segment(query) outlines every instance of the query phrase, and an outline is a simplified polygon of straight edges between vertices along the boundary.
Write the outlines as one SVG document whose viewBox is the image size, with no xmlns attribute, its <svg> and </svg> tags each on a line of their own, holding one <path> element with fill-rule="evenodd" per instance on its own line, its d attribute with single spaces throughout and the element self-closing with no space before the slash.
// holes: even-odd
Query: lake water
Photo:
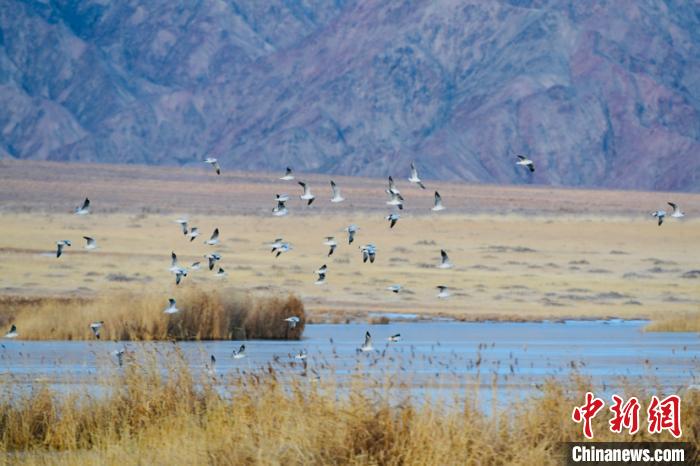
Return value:
<svg viewBox="0 0 700 466">
<path fill-rule="evenodd" d="M 405 381 L 416 394 L 456 394 L 475 389 L 488 401 L 495 396 L 502 401 L 524 396 L 538 388 L 547 378 L 568 379 L 573 371 L 588 376 L 605 392 L 619 388 L 624 381 L 656 387 L 675 392 L 700 383 L 700 336 L 695 333 L 649 333 L 642 331 L 646 321 L 570 321 L 562 323 L 472 323 L 437 321 L 416 321 L 374 325 L 354 323 L 307 325 L 302 341 L 231 341 L 170 343 L 21 341 L 4 340 L 0 352 L 0 377 L 11 385 L 28 386 L 40 381 L 64 389 L 95 382 L 101 370 L 111 367 L 118 371 L 117 359 L 110 352 L 123 347 L 134 354 L 144 347 L 158 350 L 163 356 L 178 346 L 195 371 L 205 371 L 211 355 L 216 357 L 216 375 L 223 380 L 230 375 L 264 368 L 269 364 L 288 377 L 332 378 L 341 384 L 353 374 L 380 381 L 389 379 Z M 357 353 L 367 330 L 372 333 L 374 352 Z M 234 359 L 232 353 L 243 342 L 246 346 L 246 358 Z M 294 356 L 303 350 L 307 351 L 306 368 Z M 400 332 L 402 339 L 399 343 L 387 343 L 387 337 Z"/>
</svg>

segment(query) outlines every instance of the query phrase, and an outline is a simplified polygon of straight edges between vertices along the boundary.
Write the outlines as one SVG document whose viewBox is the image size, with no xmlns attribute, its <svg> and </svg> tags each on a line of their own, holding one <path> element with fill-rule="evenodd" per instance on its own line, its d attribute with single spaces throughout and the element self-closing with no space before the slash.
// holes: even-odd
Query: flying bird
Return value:
<svg viewBox="0 0 700 466">
<path fill-rule="evenodd" d="M 302 360 L 306 359 L 307 357 L 307 352 L 305 348 L 295 355 L 295 359 Z"/>
<path fill-rule="evenodd" d="M 300 321 L 300 318 L 297 316 L 291 316 L 284 319 L 288 324 L 289 328 L 295 328 Z"/>
<path fill-rule="evenodd" d="M 208 245 L 215 245 L 219 243 L 219 229 L 215 228 L 209 240 L 206 240 L 204 243 Z"/>
<path fill-rule="evenodd" d="M 216 158 L 213 158 L 209 157 L 211 158 L 206 158 L 204 162 L 210 164 L 215 170 L 218 176 L 221 172 L 220 167 Z"/>
<path fill-rule="evenodd" d="M 330 183 L 332 191 L 332 195 L 331 202 L 336 203 L 342 202 L 344 199 L 341 195 L 340 189 L 332 179 Z"/>
<path fill-rule="evenodd" d="M 440 211 L 445 210 L 445 208 L 442 203 L 442 199 L 438 191 L 435 191 L 434 196 L 434 206 L 430 209 L 433 211 Z"/>
<path fill-rule="evenodd" d="M 393 293 L 397 294 L 401 291 L 402 287 L 401 285 L 397 284 L 387 287 L 386 289 L 393 292 Z"/>
<path fill-rule="evenodd" d="M 173 298 L 169 298 L 168 302 L 168 306 L 165 308 L 164 313 L 169 314 L 174 314 L 179 312 L 179 310 L 176 306 L 176 300 Z"/>
<path fill-rule="evenodd" d="M 283 238 L 277 238 L 269 245 L 271 249 L 271 253 L 273 253 L 278 249 L 284 244 Z"/>
<path fill-rule="evenodd" d="M 208 260 L 208 266 L 209 270 L 213 270 L 214 266 L 217 261 L 221 260 L 221 256 L 217 253 L 214 253 L 203 256 Z"/>
<path fill-rule="evenodd" d="M 179 285 L 182 279 L 182 278 L 187 276 L 187 272 L 185 269 L 181 269 L 176 272 L 175 273 L 176 281 L 176 285 Z"/>
<path fill-rule="evenodd" d="M 417 184 L 423 189 L 426 189 L 419 177 L 418 172 L 416 168 L 414 163 L 412 161 L 411 166 L 411 174 L 409 178 L 408 179 L 409 182 Z"/>
<path fill-rule="evenodd" d="M 234 359 L 240 359 L 244 358 L 246 354 L 245 353 L 246 350 L 245 345 L 241 345 L 239 349 L 237 350 L 234 349 L 232 355 Z"/>
<path fill-rule="evenodd" d="M 15 324 L 12 324 L 9 330 L 4 336 L 4 338 L 8 338 L 10 339 L 15 338 L 19 335 Z"/>
<path fill-rule="evenodd" d="M 448 256 L 445 250 L 441 248 L 440 254 L 441 252 L 441 263 L 436 267 L 443 269 L 448 269 L 453 267 L 453 265 L 450 261 Z"/>
<path fill-rule="evenodd" d="M 183 235 L 187 235 L 188 231 L 188 220 L 185 218 L 180 218 L 175 221 L 175 222 L 179 224 L 180 224 Z"/>
<path fill-rule="evenodd" d="M 200 270 L 201 266 L 201 263 L 198 261 L 194 262 L 193 262 L 190 267 L 191 270 Z"/>
<path fill-rule="evenodd" d="M 400 217 L 401 216 L 397 213 L 392 213 L 386 217 L 386 220 L 388 220 L 390 224 L 390 228 L 393 228 L 396 224 Z"/>
<path fill-rule="evenodd" d="M 96 338 L 96 339 L 100 339 L 100 329 L 103 327 L 104 321 L 97 321 L 90 323 L 90 325 L 89 326 L 93 333 Z"/>
<path fill-rule="evenodd" d="M 402 334 L 398 333 L 387 338 L 387 342 L 388 341 L 393 343 L 398 342 L 401 340 L 401 335 Z"/>
<path fill-rule="evenodd" d="M 59 258 L 62 254 L 64 247 L 70 247 L 71 245 L 71 241 L 69 240 L 60 240 L 56 242 L 57 246 L 56 257 Z"/>
<path fill-rule="evenodd" d="M 392 176 L 388 176 L 388 189 L 385 191 L 389 194 L 401 194 L 396 186 Z"/>
<path fill-rule="evenodd" d="M 293 180 L 294 178 L 292 170 L 290 167 L 287 167 L 286 170 L 285 175 L 279 178 L 280 180 L 289 181 Z"/>
<path fill-rule="evenodd" d="M 348 244 L 350 244 L 354 241 L 354 237 L 357 232 L 360 228 L 354 224 L 350 224 L 345 230 L 348 234 Z"/>
<path fill-rule="evenodd" d="M 369 259 L 370 263 L 374 263 L 376 254 L 376 247 L 375 245 L 370 243 L 361 247 L 361 249 L 363 257 L 363 263 L 366 263 Z"/>
<path fill-rule="evenodd" d="M 317 285 L 322 285 L 326 283 L 326 277 L 327 267 L 325 263 L 324 265 L 315 271 L 315 272 L 318 276 L 318 278 L 315 283 Z"/>
<path fill-rule="evenodd" d="M 276 253 L 275 257 L 279 257 L 282 253 L 284 253 L 288 252 L 293 249 L 292 245 L 288 242 L 284 242 L 279 247 L 275 249 Z"/>
<path fill-rule="evenodd" d="M 337 247 L 337 243 L 334 238 L 334 237 L 330 236 L 332 237 L 326 237 L 326 239 L 323 244 L 327 246 L 329 246 L 329 251 L 327 255 L 327 257 L 331 256 L 336 248 Z"/>
<path fill-rule="evenodd" d="M 672 207 L 673 211 L 671 215 L 671 217 L 676 218 L 681 218 L 685 216 L 685 215 L 680 209 L 677 204 L 668 201 L 668 205 Z"/>
<path fill-rule="evenodd" d="M 658 218 L 658 226 L 661 226 L 666 215 L 666 214 L 665 210 L 658 210 L 656 211 L 651 213 L 650 215 Z"/>
<path fill-rule="evenodd" d="M 90 200 L 86 197 L 82 205 L 77 206 L 73 212 L 77 215 L 85 215 L 89 214 L 90 210 Z"/>
<path fill-rule="evenodd" d="M 290 198 L 288 194 L 275 194 L 275 200 L 279 202 L 280 201 L 286 202 L 289 201 Z"/>
<path fill-rule="evenodd" d="M 199 235 L 200 234 L 199 231 L 198 227 L 192 227 L 187 235 L 190 238 L 190 242 L 194 241 Z"/>
<path fill-rule="evenodd" d="M 113 355 L 117 358 L 118 364 L 120 367 L 123 366 L 123 359 L 126 352 L 126 348 L 121 348 L 123 349 L 116 350 L 111 353 Z"/>
<path fill-rule="evenodd" d="M 208 373 L 210 376 L 214 376 L 216 373 L 216 359 L 214 355 L 210 355 L 210 363 L 205 365 Z"/>
<path fill-rule="evenodd" d="M 368 352 L 373 350 L 372 342 L 372 338 L 369 331 L 366 331 L 364 343 L 363 344 L 359 349 L 362 352 Z"/>
<path fill-rule="evenodd" d="M 311 205 L 315 197 L 311 192 L 310 188 L 306 183 L 299 181 L 298 183 L 303 189 L 303 193 L 300 197 L 301 200 L 305 200 L 307 201 L 307 205 Z"/>
<path fill-rule="evenodd" d="M 438 291 L 437 297 L 441 299 L 445 299 L 449 297 L 450 293 L 447 286 L 442 285 L 438 285 L 437 287 Z"/>
<path fill-rule="evenodd" d="M 87 250 L 93 250 L 97 248 L 97 245 L 95 239 L 91 237 L 83 236 L 83 237 L 86 241 L 86 245 L 83 247 Z"/>
<path fill-rule="evenodd" d="M 288 214 L 288 210 L 286 206 L 286 203 L 288 199 L 288 196 L 285 197 L 287 198 L 283 198 L 278 195 L 277 196 L 277 205 L 272 210 L 274 216 L 284 216 Z"/>
<path fill-rule="evenodd" d="M 219 267 L 219 268 L 215 275 L 220 278 L 222 278 L 226 276 L 227 275 L 225 271 L 222 267 Z"/>
<path fill-rule="evenodd" d="M 400 193 L 393 192 L 389 192 L 390 196 L 390 200 L 385 203 L 388 205 L 398 207 L 399 210 L 403 210 L 403 203 L 404 199 Z"/>
<path fill-rule="evenodd" d="M 520 165 L 529 168 L 530 172 L 534 172 L 535 171 L 534 162 L 525 156 L 521 155 L 517 155 L 518 160 L 519 159 L 516 163 L 516 165 Z"/>
</svg>

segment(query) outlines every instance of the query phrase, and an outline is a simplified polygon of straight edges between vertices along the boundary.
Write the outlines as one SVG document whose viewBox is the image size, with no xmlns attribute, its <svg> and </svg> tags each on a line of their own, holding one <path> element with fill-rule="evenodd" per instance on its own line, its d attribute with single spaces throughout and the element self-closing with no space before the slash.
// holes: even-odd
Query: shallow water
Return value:
<svg viewBox="0 0 700 466">
<path fill-rule="evenodd" d="M 453 395 L 476 389 L 484 399 L 514 400 L 537 389 L 547 378 L 568 379 L 573 371 L 589 376 L 604 393 L 620 387 L 625 381 L 675 392 L 700 382 L 700 336 L 695 333 L 645 333 L 643 321 L 569 321 L 562 323 L 480 323 L 415 321 L 390 323 L 386 325 L 348 324 L 318 324 L 306 326 L 304 339 L 300 341 L 218 341 L 214 342 L 146 343 L 35 341 L 4 341 L 0 351 L 0 377 L 11 385 L 28 386 L 38 381 L 67 390 L 96 381 L 103 370 L 118 367 L 116 358 L 109 353 L 123 347 L 135 354 L 142 347 L 154 349 L 164 356 L 178 346 L 196 371 L 205 371 L 211 354 L 217 358 L 215 373 L 222 380 L 233 373 L 254 371 L 272 364 L 278 371 L 291 377 L 299 376 L 332 378 L 341 383 L 354 373 L 379 381 L 390 379 L 404 381 L 416 395 Z M 372 333 L 374 350 L 366 353 L 357 353 L 367 329 Z M 245 342 L 246 358 L 233 360 L 231 352 Z M 306 371 L 294 356 L 302 350 L 308 351 Z M 390 344 L 386 338 L 400 332 L 402 341 Z"/>
</svg>

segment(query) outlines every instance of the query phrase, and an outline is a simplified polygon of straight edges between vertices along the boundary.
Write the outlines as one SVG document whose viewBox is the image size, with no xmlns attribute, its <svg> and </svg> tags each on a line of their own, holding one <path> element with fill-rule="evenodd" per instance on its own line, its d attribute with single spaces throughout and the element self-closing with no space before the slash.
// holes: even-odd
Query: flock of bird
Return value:
<svg viewBox="0 0 700 466">
<path fill-rule="evenodd" d="M 389 197 L 386 204 L 394 209 L 386 218 L 392 230 L 401 218 L 399 212 L 403 209 L 405 200 L 395 183 L 393 178 L 389 176 L 386 192 Z M 175 277 L 175 282 L 177 286 L 188 274 L 188 270 L 200 270 L 201 262 L 193 262 L 189 268 L 179 265 L 176 252 L 172 251 L 170 271 Z M 286 194 L 275 194 L 276 205 L 272 209 L 273 216 L 281 217 L 289 214 L 287 204 L 291 197 Z M 198 227 L 190 227 L 188 219 L 181 218 L 176 220 L 182 232 L 192 242 L 201 235 Z M 277 257 L 292 250 L 292 244 L 277 237 L 270 245 L 271 252 Z M 374 263 L 377 252 L 376 246 L 371 242 L 359 247 L 364 263 Z M 307 182 L 297 181 L 303 191 L 299 197 L 308 206 L 312 204 L 316 198 Z M 410 164 L 411 171 L 408 181 L 425 191 L 426 187 L 420 178 L 415 163 Z M 339 203 L 345 200 L 338 185 L 330 179 L 331 195 L 330 202 Z M 328 272 L 328 265 L 324 264 L 315 271 L 317 277 L 315 285 L 325 285 Z M 530 173 L 535 171 L 535 163 L 526 156 L 517 155 L 516 165 L 526 167 Z M 204 255 L 210 272 L 222 258 L 219 253 L 212 252 Z M 441 258 L 436 267 L 442 269 L 451 269 L 453 265 L 446 251 L 440 249 Z M 86 198 L 83 203 L 74 209 L 75 215 L 82 216 L 89 215 L 91 208 L 90 200 Z M 348 244 L 352 244 L 360 228 L 354 223 L 345 228 Z M 326 236 L 323 244 L 329 247 L 327 257 L 331 256 L 339 245 L 334 236 Z M 56 242 L 56 257 L 60 258 L 66 248 L 72 245 L 71 240 L 63 239 Z M 210 237 L 203 242 L 210 247 L 220 244 L 220 231 L 216 227 Z M 364 342 L 356 351 L 360 352 L 373 351 L 371 334 L 366 332 Z M 432 211 L 437 212 L 445 210 L 441 195 L 435 190 Z M 167 314 L 175 314 L 179 312 L 175 298 L 169 298 L 168 303 L 163 312 Z M 88 324 L 95 337 L 99 339 L 104 322 L 98 321 Z M 437 285 L 437 298 L 446 299 L 450 297 L 450 291 L 446 285 Z M 681 218 L 685 216 L 676 203 L 668 202 L 672 209 L 671 218 Z M 212 166 L 218 176 L 222 173 L 217 158 L 207 158 L 204 162 Z M 666 210 L 660 209 L 650 214 L 658 219 L 658 226 L 662 224 L 667 215 Z M 95 238 L 84 236 L 86 250 L 93 250 L 98 248 Z M 295 180 L 294 171 L 287 166 L 285 174 L 278 179 L 286 182 Z M 241 345 L 239 349 L 233 351 L 232 357 L 237 360 L 245 357 L 245 345 Z M 291 316 L 284 319 L 290 328 L 296 327 L 300 320 L 298 316 Z M 4 338 L 15 338 L 19 335 L 16 325 L 13 324 Z M 386 287 L 389 292 L 400 293 L 403 288 L 399 284 Z M 125 350 L 119 350 L 114 352 L 121 366 Z M 226 277 L 225 271 L 220 265 L 215 273 L 216 277 Z M 388 338 L 388 342 L 398 342 L 402 338 L 399 333 Z M 297 355 L 297 359 L 305 359 L 307 354 L 303 351 Z M 215 363 L 215 358 L 211 355 L 211 368 Z"/>
</svg>

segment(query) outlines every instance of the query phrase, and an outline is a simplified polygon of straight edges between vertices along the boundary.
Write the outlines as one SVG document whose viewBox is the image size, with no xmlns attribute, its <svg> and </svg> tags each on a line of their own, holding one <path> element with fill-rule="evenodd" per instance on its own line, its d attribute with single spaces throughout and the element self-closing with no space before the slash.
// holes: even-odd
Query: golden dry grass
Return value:
<svg viewBox="0 0 700 466">
<path fill-rule="evenodd" d="M 696 332 L 700 333 L 700 312 L 694 313 L 673 313 L 656 317 L 654 319 L 645 329 L 646 331 L 665 332 Z"/>
<path fill-rule="evenodd" d="M 191 288 L 180 293 L 177 306 L 180 312 L 170 315 L 163 312 L 168 303 L 161 294 L 149 293 L 134 294 L 127 291 L 107 293 L 101 297 L 89 299 L 64 299 L 46 298 L 27 300 L 1 299 L 0 322 L 15 323 L 20 330 L 20 339 L 37 340 L 76 340 L 93 339 L 94 335 L 89 327 L 90 322 L 104 321 L 100 338 L 114 340 L 211 340 L 234 339 L 299 339 L 303 332 L 305 320 L 304 306 L 297 297 L 291 295 L 284 297 L 254 297 L 231 289 L 219 290 Z M 295 328 L 290 328 L 284 318 L 298 316 L 301 320 Z"/>
<path fill-rule="evenodd" d="M 433 195 L 398 180 L 407 204 L 396 227 L 388 229 L 383 179 L 337 178 L 347 200 L 339 205 L 328 203 L 328 176 L 306 175 L 318 199 L 308 208 L 296 198 L 298 185 L 281 182 L 272 174 L 225 172 L 220 178 L 202 169 L 14 162 L 3 162 L 0 180 L 3 232 L 0 236 L 0 294 L 16 296 L 90 296 L 116 290 L 137 294 L 159 291 L 166 300 L 194 285 L 229 284 L 259 295 L 298 293 L 312 321 L 340 321 L 350 318 L 366 319 L 370 311 L 406 312 L 430 315 L 447 315 L 466 320 L 623 317 L 653 319 L 673 313 L 700 314 L 700 253 L 696 245 L 700 232 L 700 194 L 650 193 L 486 186 L 431 182 L 440 190 L 448 210 L 437 214 L 429 211 Z M 170 251 L 176 251 L 183 265 L 204 260 L 203 255 L 216 249 L 229 276 L 221 281 L 207 271 L 192 272 L 178 288 L 168 271 Z M 219 226 L 223 243 L 215 249 L 183 237 L 173 220 L 186 213 L 206 237 Z M 676 200 L 688 215 L 682 220 L 669 219 L 659 228 L 647 212 L 664 206 L 667 200 Z M 270 212 L 276 191 L 292 194 L 289 217 L 272 218 Z M 294 244 L 294 251 L 275 259 L 266 244 L 280 236 Z M 67 212 L 87 194 L 93 200 L 94 212 L 83 219 Z M 377 263 L 363 265 L 357 246 L 370 242 L 378 247 Z M 440 248 L 446 249 L 456 267 L 451 270 L 436 270 Z M 62 258 L 50 257 L 57 239 L 75 240 Z M 348 246 L 342 228 L 353 222 L 361 227 L 355 243 Z M 327 286 L 315 286 L 314 270 L 326 262 L 328 269 Z M 330 259 L 322 238 L 333 234 L 341 244 Z M 436 300 L 435 285 L 450 285 L 454 295 L 448 300 Z M 82 235 L 95 236 L 100 247 L 96 251 L 82 251 Z M 386 286 L 397 283 L 405 287 L 399 295 L 386 291 Z"/>
<path fill-rule="evenodd" d="M 143 363 L 128 362 L 122 372 L 106 376 L 107 393 L 101 398 L 80 393 L 58 394 L 40 385 L 30 392 L 18 393 L 5 385 L 0 393 L 0 451 L 8 463 L 85 465 L 100 464 L 232 464 L 290 465 L 301 464 L 367 464 L 390 465 L 439 464 L 546 465 L 561 464 L 560 442 L 582 440 L 581 427 L 570 420 L 572 407 L 581 404 L 584 392 L 591 388 L 585 380 L 574 376 L 569 384 L 546 383 L 540 393 L 511 408 L 485 416 L 467 392 L 467 401 L 389 400 L 389 381 L 375 387 L 358 373 L 353 383 L 342 390 L 330 380 L 317 382 L 301 379 L 282 382 L 274 371 L 230 378 L 217 390 L 208 377 L 198 381 L 181 358 L 171 357 L 165 372 L 157 365 L 155 356 L 146 355 Z M 683 394 L 683 440 L 700 446 L 700 391 L 689 391 Z M 596 441 L 670 441 L 669 434 L 651 436 L 643 429 L 633 437 L 608 432 L 606 415 L 594 418 Z M 643 400 L 646 387 L 636 387 L 633 393 Z"/>
</svg>

